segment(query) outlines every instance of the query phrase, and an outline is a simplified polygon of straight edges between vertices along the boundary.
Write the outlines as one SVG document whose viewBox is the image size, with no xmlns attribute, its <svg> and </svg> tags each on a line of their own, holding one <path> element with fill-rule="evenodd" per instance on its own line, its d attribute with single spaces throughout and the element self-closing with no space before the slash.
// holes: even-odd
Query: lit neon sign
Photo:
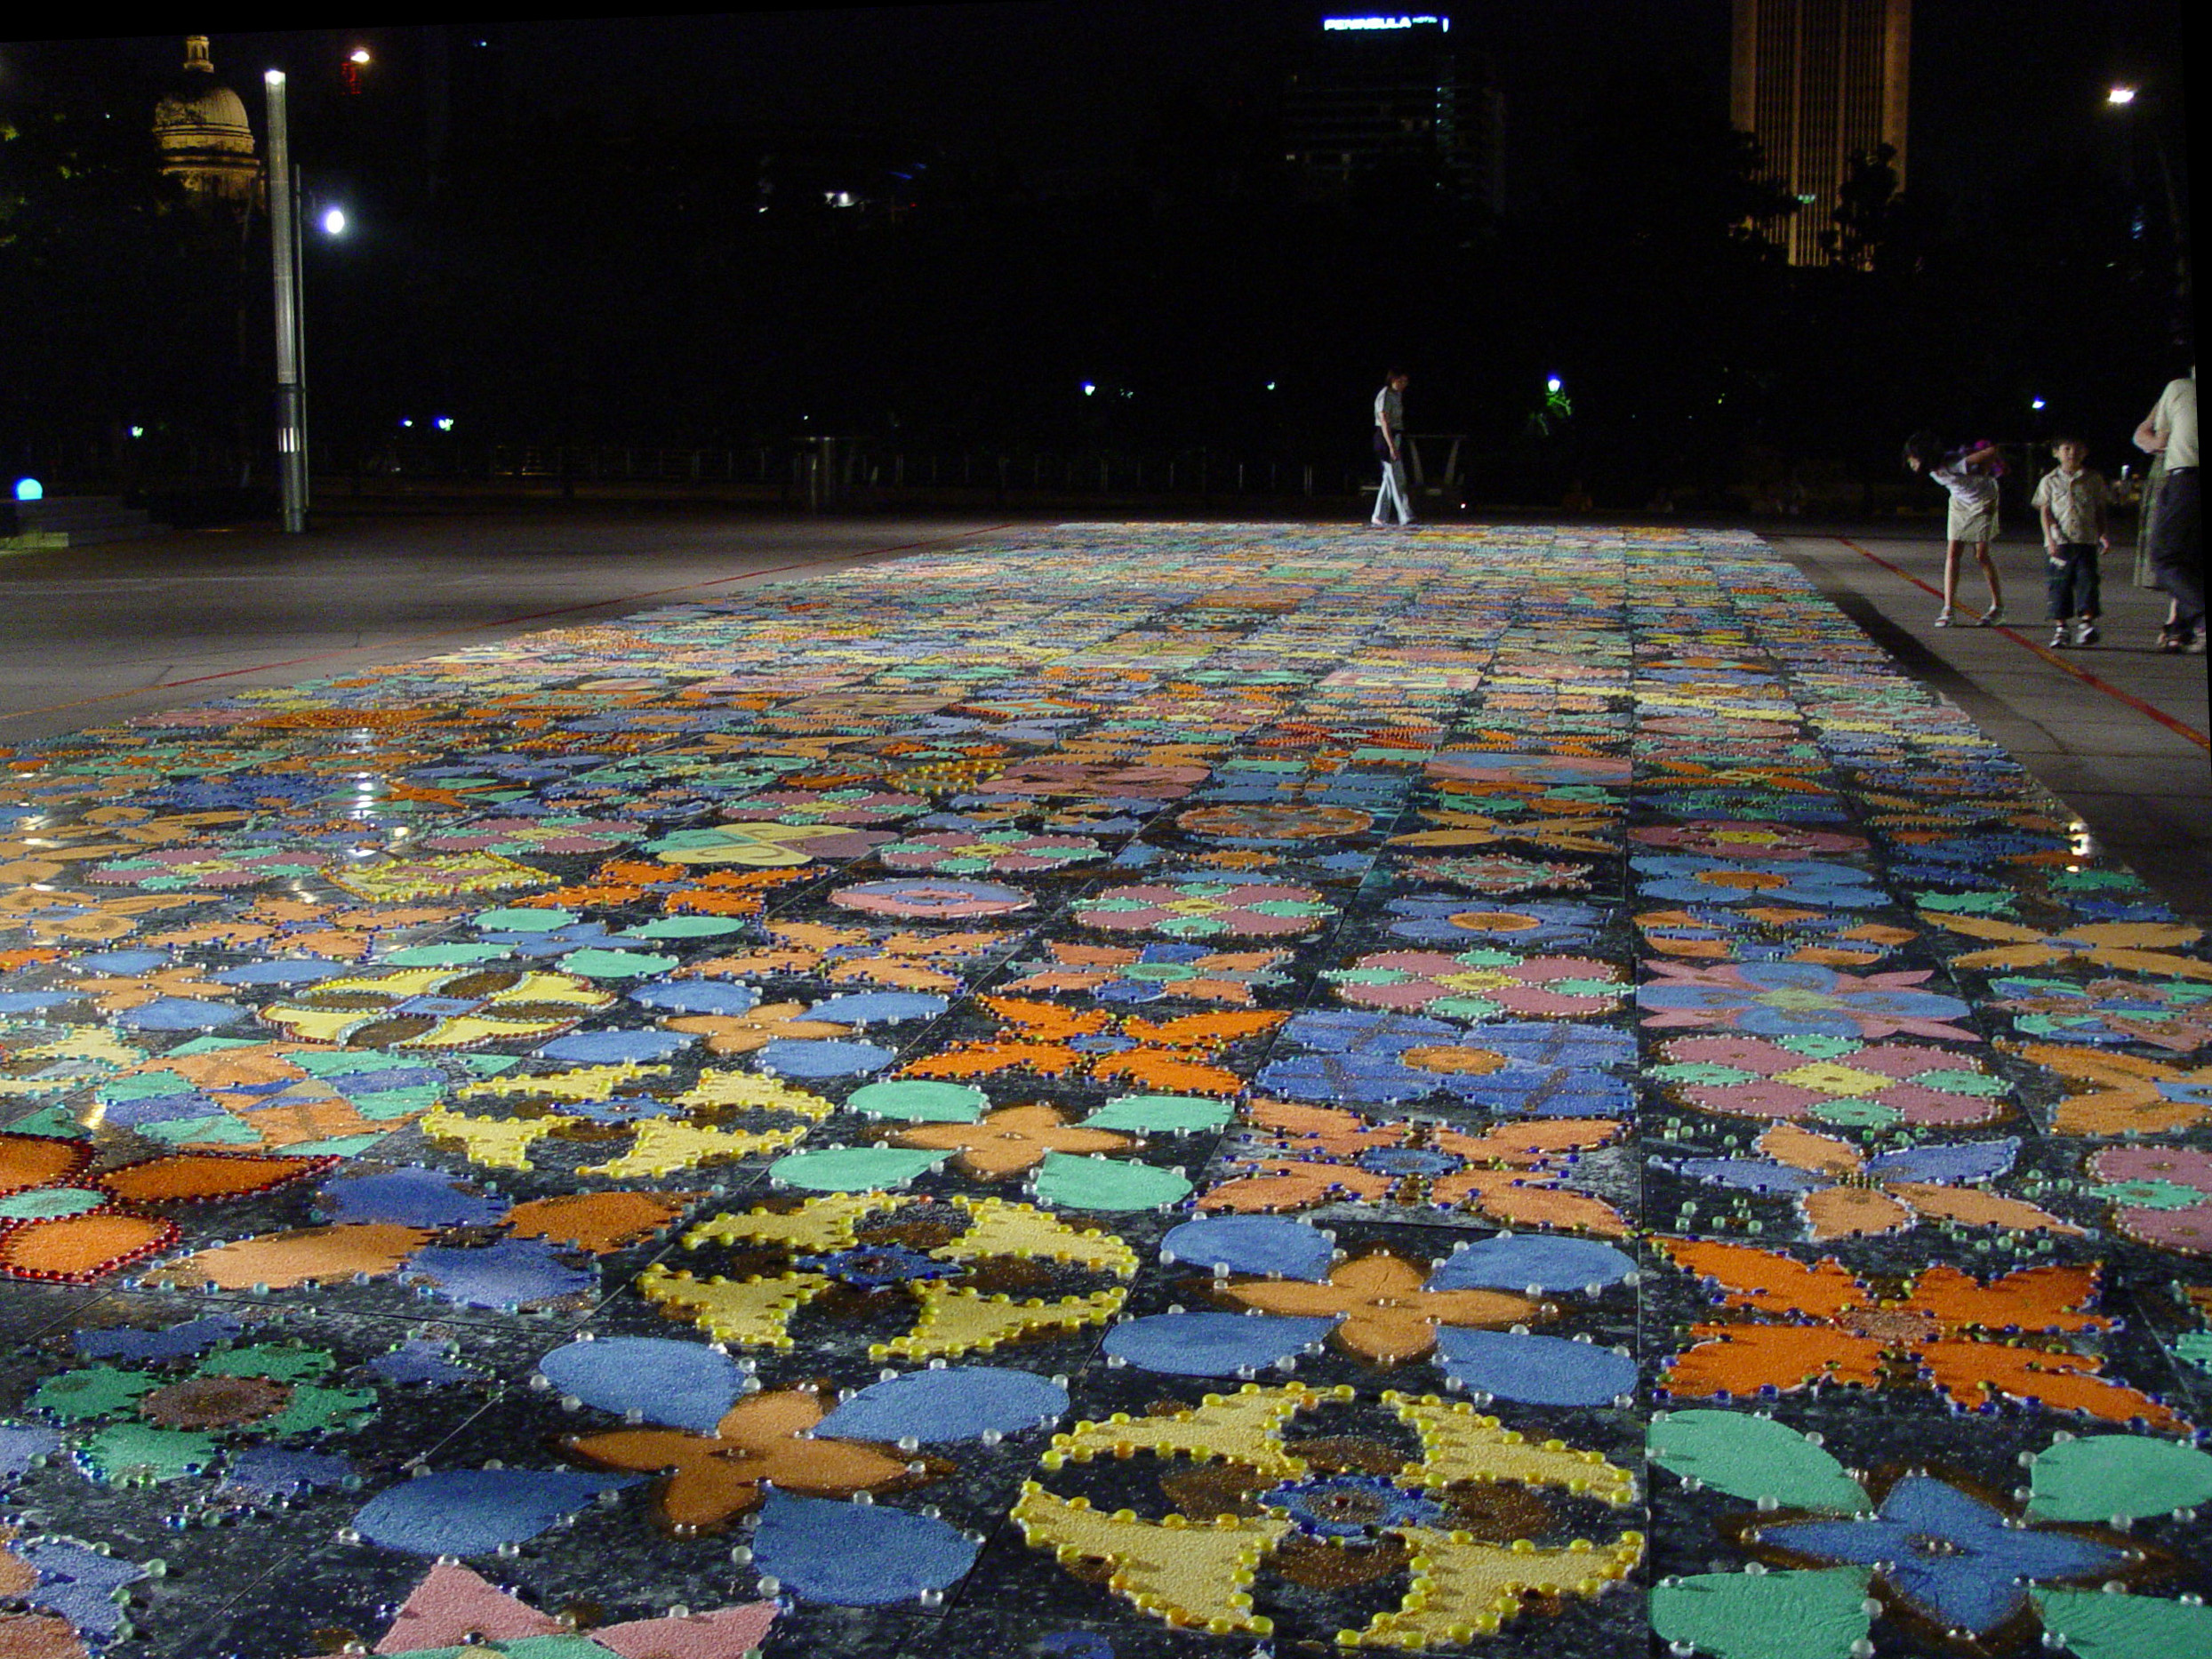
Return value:
<svg viewBox="0 0 2212 1659">
<path fill-rule="evenodd" d="M 1447 16 L 1397 14 L 1350 17 L 1325 18 L 1322 23 L 1323 30 L 1331 32 L 1404 30 L 1423 26 L 1435 26 L 1448 33 L 1450 20 Z"/>
</svg>

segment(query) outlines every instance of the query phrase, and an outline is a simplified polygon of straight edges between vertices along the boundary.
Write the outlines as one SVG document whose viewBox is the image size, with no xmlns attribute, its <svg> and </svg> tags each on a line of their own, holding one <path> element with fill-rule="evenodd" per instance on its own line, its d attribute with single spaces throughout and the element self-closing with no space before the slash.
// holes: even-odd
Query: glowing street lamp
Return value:
<svg viewBox="0 0 2212 1659">
<path fill-rule="evenodd" d="M 2137 94 L 2136 87 L 2124 85 L 2114 85 L 2107 92 L 2107 103 L 2115 106 L 2125 106 L 2134 103 Z"/>
<path fill-rule="evenodd" d="M 365 66 L 373 61 L 371 54 L 365 48 L 356 48 L 349 56 L 349 61 L 357 66 Z"/>
<path fill-rule="evenodd" d="M 342 209 L 333 207 L 325 212 L 320 221 L 322 230 L 327 236 L 335 237 L 343 235 L 348 228 L 349 221 L 346 214 Z"/>
</svg>

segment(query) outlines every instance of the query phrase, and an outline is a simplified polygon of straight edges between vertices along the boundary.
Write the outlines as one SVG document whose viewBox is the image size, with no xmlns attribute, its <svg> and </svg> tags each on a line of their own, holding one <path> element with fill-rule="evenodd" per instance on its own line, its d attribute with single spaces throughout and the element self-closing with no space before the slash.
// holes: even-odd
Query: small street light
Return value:
<svg viewBox="0 0 2212 1659">
<path fill-rule="evenodd" d="M 2126 106 L 2133 103 L 2136 96 L 2136 89 L 2125 85 L 2114 85 L 2107 92 L 2107 104 L 2117 106 Z"/>
<path fill-rule="evenodd" d="M 347 231 L 349 221 L 347 216 L 342 209 L 333 207 L 325 212 L 321 220 L 321 228 L 326 236 L 336 237 L 342 235 Z"/>
</svg>

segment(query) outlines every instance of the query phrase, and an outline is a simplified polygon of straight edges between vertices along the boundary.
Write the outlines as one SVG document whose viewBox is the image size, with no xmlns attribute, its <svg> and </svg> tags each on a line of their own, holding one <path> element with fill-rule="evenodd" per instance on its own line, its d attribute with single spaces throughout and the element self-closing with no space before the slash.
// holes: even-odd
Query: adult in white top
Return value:
<svg viewBox="0 0 2212 1659">
<path fill-rule="evenodd" d="M 2193 367 L 2190 375 L 2171 381 L 2135 435 L 2136 445 L 2146 453 L 2165 455 L 2166 467 L 2151 526 L 2152 574 L 2158 585 L 2174 598 L 2174 614 L 2160 635 L 2160 650 L 2203 652 L 2205 613 L 2196 395 Z"/>
<path fill-rule="evenodd" d="M 1393 367 L 1374 400 L 1374 446 L 1382 470 L 1382 483 L 1371 517 L 1371 525 L 1385 528 L 1391 521 L 1385 514 L 1394 509 L 1399 526 L 1414 521 L 1406 488 L 1403 451 L 1403 394 L 1410 378 L 1404 370 Z"/>
</svg>

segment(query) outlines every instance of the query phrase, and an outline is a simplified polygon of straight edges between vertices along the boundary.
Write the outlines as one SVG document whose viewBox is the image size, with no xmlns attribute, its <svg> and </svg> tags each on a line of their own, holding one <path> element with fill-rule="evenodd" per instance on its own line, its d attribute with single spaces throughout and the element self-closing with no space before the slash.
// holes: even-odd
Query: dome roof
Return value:
<svg viewBox="0 0 2212 1659">
<path fill-rule="evenodd" d="M 183 81 L 156 104 L 153 123 L 156 134 L 165 148 L 234 149 L 251 154 L 253 136 L 244 101 L 236 92 L 215 78 L 205 36 L 188 36 Z"/>
</svg>

